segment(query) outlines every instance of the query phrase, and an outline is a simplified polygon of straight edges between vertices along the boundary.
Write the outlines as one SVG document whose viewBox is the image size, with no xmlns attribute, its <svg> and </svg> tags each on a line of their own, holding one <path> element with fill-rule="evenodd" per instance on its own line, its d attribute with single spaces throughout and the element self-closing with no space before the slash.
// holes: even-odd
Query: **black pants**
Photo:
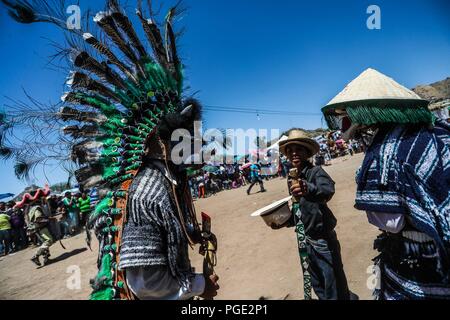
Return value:
<svg viewBox="0 0 450 320">
<path fill-rule="evenodd" d="M 349 300 L 350 296 L 347 281 L 343 267 L 341 256 L 341 252 L 340 244 L 337 238 L 335 230 L 333 231 L 323 239 L 312 239 L 307 236 L 307 247 L 309 262 L 309 271 L 311 275 L 311 280 L 314 291 L 320 300 Z"/>
<path fill-rule="evenodd" d="M 27 237 L 25 229 L 22 227 L 18 227 L 20 228 L 13 228 L 11 231 L 11 237 L 12 241 L 14 244 L 14 249 L 16 250 L 25 248 L 27 245 Z"/>
<path fill-rule="evenodd" d="M 4 248 L 4 254 L 7 255 L 10 251 L 11 236 L 11 232 L 8 228 L 8 230 L 0 230 L 0 244 L 2 244 Z"/>
<path fill-rule="evenodd" d="M 252 179 L 252 182 L 249 187 L 247 191 L 247 193 L 250 193 L 253 186 L 257 183 L 259 183 L 261 191 L 265 190 L 264 189 L 264 187 L 262 179 L 259 177 L 257 178 Z"/>
</svg>

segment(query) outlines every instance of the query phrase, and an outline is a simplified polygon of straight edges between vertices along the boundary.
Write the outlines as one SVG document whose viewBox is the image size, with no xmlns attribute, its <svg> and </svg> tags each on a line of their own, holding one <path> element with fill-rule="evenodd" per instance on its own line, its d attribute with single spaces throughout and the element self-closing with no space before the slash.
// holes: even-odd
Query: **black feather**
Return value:
<svg viewBox="0 0 450 320">
<path fill-rule="evenodd" d="M 58 1 L 53 1 L 49 0 L 45 1 L 39 0 L 1 0 L 4 5 L 8 8 L 8 14 L 15 20 L 20 23 L 28 24 L 38 22 L 46 22 L 53 23 L 65 29 L 67 28 L 65 21 L 65 12 L 66 6 L 62 0 Z"/>
<path fill-rule="evenodd" d="M 3 0 L 2 1 L 6 6 L 10 8 L 8 11 L 8 13 L 15 21 L 28 24 L 29 23 L 37 22 L 37 17 L 34 11 L 28 6 L 17 1 L 15 1 L 16 3 L 10 2 L 12 1 Z"/>
<path fill-rule="evenodd" d="M 122 62 L 118 59 L 114 53 L 104 44 L 102 43 L 92 35 L 87 33 L 86 32 L 83 36 L 84 40 L 94 48 L 109 59 L 109 62 L 112 63 L 118 67 L 127 77 L 131 79 L 135 82 L 137 82 L 137 81 L 134 76 L 132 71 Z"/>
<path fill-rule="evenodd" d="M 8 160 L 13 154 L 13 153 L 12 149 L 8 148 L 9 147 L 0 146 L 0 158 L 5 159 L 3 160 Z"/>
<path fill-rule="evenodd" d="M 99 183 L 101 180 L 102 168 L 100 164 L 91 164 L 91 165 L 81 168 L 80 169 L 75 171 L 75 177 L 79 184 L 86 188 L 88 188 L 94 185 Z"/>
<path fill-rule="evenodd" d="M 151 19 L 147 20 L 145 19 L 140 11 L 137 11 L 137 13 L 149 42 L 153 50 L 154 55 L 156 59 L 161 65 L 167 69 L 169 69 L 169 63 L 167 59 L 166 51 L 164 46 L 162 37 L 160 31 L 158 27 Z"/>
<path fill-rule="evenodd" d="M 73 139 L 77 139 L 83 137 L 101 137 L 102 135 L 98 130 L 98 126 L 96 125 L 85 125 L 81 128 L 75 125 L 71 126 L 67 126 L 62 129 L 64 134 L 66 135 L 70 135 Z"/>
<path fill-rule="evenodd" d="M 99 12 L 94 19 L 94 20 L 99 26 L 121 51 L 126 55 L 128 59 L 136 65 L 136 67 L 139 67 L 138 59 L 128 44 L 123 38 L 116 25 L 112 16 L 108 13 L 103 12 Z"/>
<path fill-rule="evenodd" d="M 176 41 L 171 22 L 168 22 L 166 26 L 169 38 L 170 55 L 171 59 L 170 63 L 172 68 L 171 72 L 172 71 L 173 75 L 178 82 L 182 79 L 178 79 L 178 73 L 176 72 L 178 67 L 179 67 L 180 62 L 177 51 Z"/>
<path fill-rule="evenodd" d="M 31 171 L 34 166 L 33 163 L 30 163 L 23 160 L 18 160 L 18 161 L 14 166 L 14 170 L 15 174 L 18 179 L 25 179 L 29 178 L 30 171 Z"/>
<path fill-rule="evenodd" d="M 58 115 L 63 121 L 67 121 L 71 120 L 74 121 L 87 122 L 100 123 L 106 121 L 107 119 L 104 115 L 94 112 L 79 111 L 79 110 L 68 107 L 62 107 Z"/>
<path fill-rule="evenodd" d="M 74 63 L 75 66 L 80 68 L 91 72 L 97 75 L 101 79 L 115 86 L 119 87 L 123 89 L 126 87 L 121 78 L 112 70 L 105 64 L 99 62 L 88 54 L 86 51 L 82 51 L 75 56 Z"/>
<path fill-rule="evenodd" d="M 68 82 L 68 84 L 74 89 L 84 89 L 96 93 L 120 103 L 121 99 L 110 89 L 101 83 L 91 78 L 87 75 L 83 73 L 79 72 L 74 72 Z"/>
<path fill-rule="evenodd" d="M 78 162 L 78 164 L 83 165 L 87 163 L 98 161 L 100 156 L 99 147 L 102 145 L 99 143 L 97 143 L 91 140 L 85 140 L 76 144 L 72 148 L 72 152 L 71 157 L 73 162 Z"/>
<path fill-rule="evenodd" d="M 138 52 L 141 58 L 143 58 L 147 56 L 147 54 L 144 47 L 138 37 L 128 17 L 122 13 L 117 11 L 112 13 L 112 16 L 114 20 L 120 28 L 121 29 L 122 29 Z"/>
</svg>

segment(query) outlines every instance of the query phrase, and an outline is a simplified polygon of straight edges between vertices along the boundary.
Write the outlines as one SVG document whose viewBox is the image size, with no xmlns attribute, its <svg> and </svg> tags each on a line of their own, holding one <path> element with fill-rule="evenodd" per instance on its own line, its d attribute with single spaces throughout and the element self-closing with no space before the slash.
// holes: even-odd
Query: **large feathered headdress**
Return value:
<svg viewBox="0 0 450 320">
<path fill-rule="evenodd" d="M 107 0 L 106 9 L 92 17 L 95 23 L 89 30 L 69 29 L 64 18 L 65 8 L 64 1 L 1 0 L 9 9 L 9 14 L 16 20 L 22 23 L 47 22 L 57 25 L 65 32 L 68 45 L 59 52 L 69 57 L 70 73 L 66 82 L 68 89 L 62 96 L 56 119 L 51 117 L 51 127 L 67 135 L 53 144 L 67 147 L 69 153 L 62 156 L 62 160 L 72 160 L 79 168 L 74 172 L 78 183 L 85 188 L 97 187 L 108 190 L 107 196 L 96 206 L 93 222 L 97 224 L 103 221 L 106 227 L 102 230 L 100 260 L 101 269 L 94 285 L 93 299 L 117 298 L 116 292 L 124 286 L 117 279 L 113 256 L 116 252 L 115 233 L 120 231 L 111 223 L 122 211 L 116 207 L 116 202 L 127 195 L 122 185 L 133 179 L 142 162 L 146 146 L 152 141 L 168 143 L 173 130 L 179 127 L 191 129 L 194 120 L 200 120 L 200 106 L 197 101 L 183 96 L 183 81 L 182 64 L 178 56 L 176 41 L 177 37 L 172 24 L 175 18 L 180 12 L 179 4 L 169 10 L 164 22 L 163 35 L 150 7 L 150 17 L 146 19 L 140 0 L 135 14 L 149 45 L 141 40 L 134 28 L 132 22 L 121 8 L 117 0 Z M 27 172 L 30 164 L 24 154 L 16 153 L 19 173 Z M 7 156 L 14 155 L 14 150 L 0 143 L 0 154 Z M 3 115 L 0 119 L 0 140 L 8 126 Z M 27 122 L 16 112 L 11 122 L 22 123 Z M 41 109 L 45 115 L 55 115 L 55 110 Z M 46 159 L 44 154 L 33 160 L 33 164 Z M 62 149 L 57 149 L 54 154 L 61 154 Z M 41 135 L 45 137 L 47 133 L 41 131 Z M 38 155 L 41 149 L 35 150 Z"/>
</svg>

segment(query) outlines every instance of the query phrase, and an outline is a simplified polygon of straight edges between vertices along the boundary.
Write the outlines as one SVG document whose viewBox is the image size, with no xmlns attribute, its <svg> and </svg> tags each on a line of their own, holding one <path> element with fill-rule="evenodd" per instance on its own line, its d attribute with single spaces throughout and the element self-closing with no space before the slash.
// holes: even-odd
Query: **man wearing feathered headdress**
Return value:
<svg viewBox="0 0 450 320">
<path fill-rule="evenodd" d="M 150 17 L 146 19 L 140 0 L 136 14 L 149 45 L 145 45 L 117 0 L 106 0 L 106 9 L 88 18 L 95 22 L 92 31 L 68 28 L 64 20 L 65 6 L 34 0 L 1 0 L 9 8 L 11 17 L 22 23 L 49 22 L 61 28 L 67 36 L 69 48 L 60 52 L 69 54 L 72 71 L 66 84 L 69 89 L 62 97 L 63 105 L 57 119 L 68 123 L 61 131 L 71 139 L 69 158 L 78 165 L 75 176 L 82 189 L 97 187 L 102 198 L 89 218 L 88 225 L 94 229 L 99 240 L 98 275 L 92 282 L 93 292 L 90 299 L 190 299 L 197 294 L 210 299 L 217 290 L 217 277 L 209 273 L 205 276 L 192 273 L 188 256 L 188 246 L 203 242 L 200 232 L 187 182 L 185 166 L 171 156 L 172 146 L 171 136 L 179 128 L 182 137 L 192 136 L 195 121 L 200 120 L 200 105 L 194 99 L 186 97 L 183 84 L 183 66 L 179 58 L 176 43 L 177 34 L 173 29 L 173 21 L 181 11 L 179 5 L 170 9 L 165 19 L 163 35 L 150 5 Z M 18 173 L 24 173 L 37 163 L 19 155 Z"/>
</svg>

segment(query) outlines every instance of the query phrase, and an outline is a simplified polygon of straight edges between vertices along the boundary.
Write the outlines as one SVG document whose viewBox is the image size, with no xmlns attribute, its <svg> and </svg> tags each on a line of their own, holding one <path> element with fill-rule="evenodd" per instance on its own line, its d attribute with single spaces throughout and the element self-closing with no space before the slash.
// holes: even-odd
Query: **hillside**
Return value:
<svg viewBox="0 0 450 320">
<path fill-rule="evenodd" d="M 419 85 L 412 89 L 416 93 L 423 98 L 431 101 L 431 108 L 433 108 L 432 105 L 442 101 L 450 99 L 450 76 L 444 80 L 440 81 L 427 85 Z"/>
</svg>

